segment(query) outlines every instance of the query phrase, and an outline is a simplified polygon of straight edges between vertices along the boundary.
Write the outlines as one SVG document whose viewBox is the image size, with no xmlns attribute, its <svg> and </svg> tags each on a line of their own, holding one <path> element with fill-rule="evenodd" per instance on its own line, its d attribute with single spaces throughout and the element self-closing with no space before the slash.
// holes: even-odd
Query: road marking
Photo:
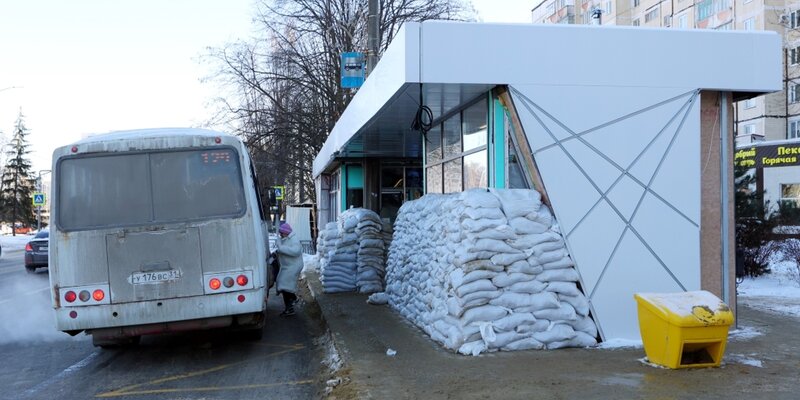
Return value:
<svg viewBox="0 0 800 400">
<path fill-rule="evenodd" d="M 143 386 L 154 385 L 189 378 L 223 370 L 233 366 L 253 361 L 277 356 L 304 349 L 306 347 L 302 344 L 288 345 L 276 345 L 273 346 L 285 347 L 286 349 L 269 354 L 265 356 L 233 363 L 220 365 L 208 369 L 181 374 L 158 379 L 143 383 L 131 385 L 112 391 L 98 394 L 94 397 L 103 398 L 124 396 L 138 394 L 144 394 L 165 393 L 183 391 L 208 391 L 223 390 L 238 387 L 210 387 L 170 389 L 134 390 Z M 245 385 L 237 388 L 257 388 L 265 386 L 258 384 L 256 385 Z M 293 384 L 292 383 L 281 383 L 265 384 L 271 386 L 287 384 Z M 306 381 L 295 381 L 304 384 Z"/>
<path fill-rule="evenodd" d="M 280 386 L 287 385 L 305 385 L 314 383 L 314 380 L 305 380 L 273 383 L 267 384 L 257 384 L 233 386 L 200 387 L 192 388 L 172 388 L 132 391 L 124 392 L 120 393 L 116 392 L 111 392 L 98 395 L 95 397 L 113 397 L 139 395 L 172 393 L 185 392 L 207 392 L 229 390 L 254 389 Z"/>
<path fill-rule="evenodd" d="M 64 379 L 75 372 L 89 365 L 100 353 L 100 351 L 95 351 L 78 362 L 60 372 L 60 373 L 32 388 L 24 392 L 24 397 L 30 397 L 48 386 Z"/>
<path fill-rule="evenodd" d="M 27 292 L 22 293 L 19 295 L 27 296 L 36 294 L 44 291 L 48 291 L 50 287 L 45 287 L 38 289 Z M 3 304 L 7 302 L 19 300 L 17 297 L 9 299 L 1 300 L 0 299 L 0 304 Z"/>
</svg>

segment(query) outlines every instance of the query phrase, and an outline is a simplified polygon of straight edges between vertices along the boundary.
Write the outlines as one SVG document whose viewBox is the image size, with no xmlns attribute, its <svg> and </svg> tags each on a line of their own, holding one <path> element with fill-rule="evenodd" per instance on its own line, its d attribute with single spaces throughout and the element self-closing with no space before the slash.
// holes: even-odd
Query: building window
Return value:
<svg viewBox="0 0 800 400">
<path fill-rule="evenodd" d="M 687 14 L 683 14 L 678 17 L 678 28 L 687 28 L 688 22 Z"/>
<path fill-rule="evenodd" d="M 793 65 L 800 63 L 800 47 L 795 47 L 790 50 L 790 64 Z"/>
<path fill-rule="evenodd" d="M 797 103 L 800 99 L 800 84 L 793 84 L 789 86 L 789 103 Z"/>
<path fill-rule="evenodd" d="M 754 30 L 754 17 L 753 17 L 746 19 L 743 23 L 743 29 L 747 31 L 748 30 Z"/>
<path fill-rule="evenodd" d="M 426 193 L 451 193 L 473 188 L 488 187 L 488 106 L 485 97 L 435 125 L 426 136 Z M 441 158 L 437 149 L 443 149 Z"/>
<path fill-rule="evenodd" d="M 640 20 L 637 18 L 632 21 L 632 26 L 640 26 Z"/>
<path fill-rule="evenodd" d="M 745 135 L 750 135 L 755 134 L 756 130 L 755 128 L 755 124 L 748 124 L 743 126 Z"/>
<path fill-rule="evenodd" d="M 657 8 L 651 8 L 653 9 L 647 11 L 645 15 L 645 23 L 647 23 L 658 18 L 659 16 L 659 9 Z"/>
<path fill-rule="evenodd" d="M 612 16 L 612 3 L 611 1 L 607 1 L 606 3 L 605 1 L 605 6 L 603 12 L 603 13 L 610 16 L 611 14 Z"/>
<path fill-rule="evenodd" d="M 715 28 L 717 30 L 732 30 L 733 28 L 733 22 L 731 21 L 728 22 Z"/>
<path fill-rule="evenodd" d="M 633 1 L 632 5 L 634 6 L 632 7 L 638 7 L 640 4 L 640 0 L 631 0 Z"/>
<path fill-rule="evenodd" d="M 800 11 L 792 11 L 790 14 L 790 25 L 792 29 L 800 27 Z"/>
<path fill-rule="evenodd" d="M 755 107 L 755 99 L 746 99 L 744 103 L 744 108 L 746 109 L 750 109 Z"/>
<path fill-rule="evenodd" d="M 789 121 L 789 130 L 787 134 L 787 138 L 790 139 L 796 138 L 800 138 L 800 120 Z"/>
<path fill-rule="evenodd" d="M 800 206 L 800 183 L 790 183 L 788 184 L 781 184 L 781 203 L 792 202 Z"/>
</svg>

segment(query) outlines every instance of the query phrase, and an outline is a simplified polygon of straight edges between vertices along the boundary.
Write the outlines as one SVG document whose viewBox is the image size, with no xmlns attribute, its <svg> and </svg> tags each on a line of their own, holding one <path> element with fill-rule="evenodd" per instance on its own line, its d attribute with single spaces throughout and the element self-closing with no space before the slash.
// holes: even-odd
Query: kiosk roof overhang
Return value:
<svg viewBox="0 0 800 400">
<path fill-rule="evenodd" d="M 495 24 L 428 21 L 421 23 L 407 23 L 399 31 L 377 65 L 337 122 L 314 162 L 313 173 L 315 177 L 326 171 L 341 157 L 418 157 L 422 153 L 420 133 L 410 128 L 419 106 L 421 89 L 424 104 L 431 108 L 434 118 L 498 85 L 527 85 L 679 88 L 735 92 L 737 100 L 781 90 L 781 39 L 775 32 L 656 29 L 636 27 L 545 24 Z"/>
</svg>

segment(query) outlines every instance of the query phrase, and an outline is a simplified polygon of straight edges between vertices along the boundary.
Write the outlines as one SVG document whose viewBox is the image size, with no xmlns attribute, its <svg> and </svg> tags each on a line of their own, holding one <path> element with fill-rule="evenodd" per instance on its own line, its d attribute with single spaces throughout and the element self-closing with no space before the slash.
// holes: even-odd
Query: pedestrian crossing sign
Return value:
<svg viewBox="0 0 800 400">
<path fill-rule="evenodd" d="M 45 194 L 43 193 L 34 193 L 33 196 L 33 205 L 36 206 L 44 206 L 45 204 Z"/>
<path fill-rule="evenodd" d="M 285 191 L 285 186 L 273 186 L 274 193 L 276 201 L 277 200 L 283 200 Z"/>
</svg>

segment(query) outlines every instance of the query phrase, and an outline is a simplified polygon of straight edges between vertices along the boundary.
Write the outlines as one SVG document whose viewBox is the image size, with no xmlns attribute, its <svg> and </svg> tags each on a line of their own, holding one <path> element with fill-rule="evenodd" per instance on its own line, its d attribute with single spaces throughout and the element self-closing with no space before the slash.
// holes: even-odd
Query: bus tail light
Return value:
<svg viewBox="0 0 800 400">
<path fill-rule="evenodd" d="M 65 307 L 88 306 L 104 304 L 110 304 L 109 293 L 109 285 L 106 283 L 101 283 L 83 286 L 60 288 L 61 305 Z"/>
<path fill-rule="evenodd" d="M 213 294 L 252 289 L 254 288 L 253 277 L 253 270 L 239 270 L 209 273 L 204 274 L 203 283 L 204 281 L 204 293 L 209 294 Z"/>
<path fill-rule="evenodd" d="M 67 291 L 65 294 L 64 299 L 67 301 L 65 302 L 71 303 L 75 301 L 77 297 L 76 293 L 73 291 Z"/>
</svg>

